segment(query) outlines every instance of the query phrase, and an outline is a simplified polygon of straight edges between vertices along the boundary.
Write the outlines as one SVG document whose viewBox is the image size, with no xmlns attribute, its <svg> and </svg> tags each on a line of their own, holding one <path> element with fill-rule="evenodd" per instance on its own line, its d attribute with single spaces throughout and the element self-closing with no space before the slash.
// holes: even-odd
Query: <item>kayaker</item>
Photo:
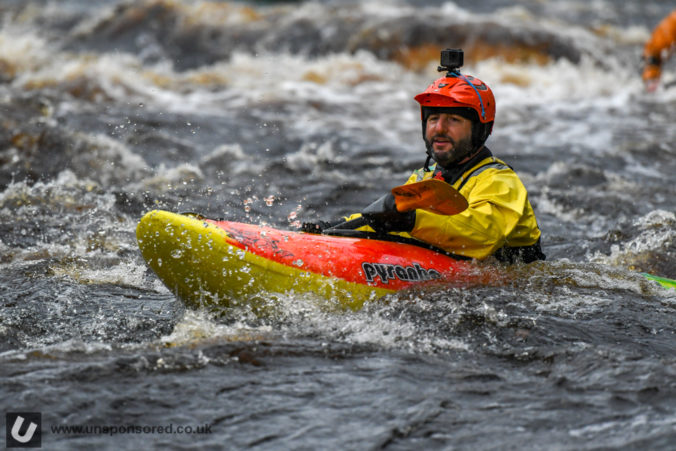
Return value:
<svg viewBox="0 0 676 451">
<path fill-rule="evenodd" d="M 427 158 L 423 168 L 413 171 L 406 184 L 434 178 L 444 181 L 460 192 L 468 200 L 469 208 L 453 216 L 436 214 L 421 209 L 404 213 L 397 212 L 392 194 L 385 196 L 383 203 L 389 214 L 383 216 L 383 220 L 357 230 L 374 230 L 393 232 L 422 241 L 459 256 L 481 260 L 493 256 L 504 262 L 529 262 L 544 259 L 540 244 L 540 232 L 526 189 L 517 175 L 509 165 L 495 157 L 484 144 L 492 130 L 496 108 L 494 96 L 490 88 L 479 79 L 461 74 L 458 69 L 462 64 L 462 50 L 448 49 L 442 52 L 442 64 L 438 70 L 448 71 L 447 75 L 434 81 L 425 91 L 414 97 L 421 107 L 422 133 L 427 150 Z M 317 233 L 328 227 L 327 223 L 305 223 L 302 227 L 304 231 Z M 356 214 L 346 219 L 351 220 L 360 215 Z"/>
<path fill-rule="evenodd" d="M 652 92 L 658 87 L 661 75 L 662 66 L 667 60 L 676 46 L 676 10 L 674 10 L 659 23 L 654 30 L 649 41 L 645 44 L 642 58 L 643 60 L 643 69 L 642 78 L 648 91 Z"/>
</svg>

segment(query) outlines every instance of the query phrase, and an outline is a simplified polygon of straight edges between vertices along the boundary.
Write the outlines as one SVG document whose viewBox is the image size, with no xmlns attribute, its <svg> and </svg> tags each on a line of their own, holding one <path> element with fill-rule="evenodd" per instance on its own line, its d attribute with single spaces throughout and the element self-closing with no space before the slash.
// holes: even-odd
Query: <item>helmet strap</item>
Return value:
<svg viewBox="0 0 676 451">
<path fill-rule="evenodd" d="M 425 172 L 429 172 L 430 171 L 429 164 L 433 157 L 431 152 L 429 148 L 428 148 L 426 154 L 427 152 L 427 157 L 424 164 L 423 168 Z"/>
</svg>

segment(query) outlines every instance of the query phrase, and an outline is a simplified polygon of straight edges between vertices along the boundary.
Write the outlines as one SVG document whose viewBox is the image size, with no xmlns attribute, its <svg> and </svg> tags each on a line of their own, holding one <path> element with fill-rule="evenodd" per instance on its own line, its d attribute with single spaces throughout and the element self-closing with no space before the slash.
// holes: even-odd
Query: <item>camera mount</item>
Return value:
<svg viewBox="0 0 676 451">
<path fill-rule="evenodd" d="M 463 65 L 464 61 L 464 53 L 462 49 L 446 49 L 441 51 L 440 66 L 436 69 L 440 72 L 447 71 L 449 75 L 452 73 L 459 73 L 459 68 Z"/>
</svg>

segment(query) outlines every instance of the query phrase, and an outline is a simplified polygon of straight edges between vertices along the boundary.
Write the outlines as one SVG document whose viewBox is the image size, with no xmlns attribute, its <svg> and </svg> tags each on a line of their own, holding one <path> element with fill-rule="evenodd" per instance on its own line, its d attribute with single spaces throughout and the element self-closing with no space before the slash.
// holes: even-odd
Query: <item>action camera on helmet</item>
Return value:
<svg viewBox="0 0 676 451">
<path fill-rule="evenodd" d="M 440 66 L 438 67 L 438 71 L 443 71 L 454 72 L 463 65 L 464 61 L 464 53 L 462 49 L 446 49 L 441 51 Z"/>
</svg>

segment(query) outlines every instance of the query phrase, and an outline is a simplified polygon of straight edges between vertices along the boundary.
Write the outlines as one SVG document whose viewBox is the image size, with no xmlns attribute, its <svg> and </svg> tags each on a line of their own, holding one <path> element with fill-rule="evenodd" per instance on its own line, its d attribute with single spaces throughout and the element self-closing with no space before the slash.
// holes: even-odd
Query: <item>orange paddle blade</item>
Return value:
<svg viewBox="0 0 676 451">
<path fill-rule="evenodd" d="M 422 181 L 399 186 L 392 189 L 396 205 L 398 211 L 403 212 L 419 209 L 426 210 L 437 214 L 452 215 L 457 214 L 465 210 L 468 206 L 467 200 L 455 189 L 448 184 L 439 180 L 432 179 Z"/>
</svg>

